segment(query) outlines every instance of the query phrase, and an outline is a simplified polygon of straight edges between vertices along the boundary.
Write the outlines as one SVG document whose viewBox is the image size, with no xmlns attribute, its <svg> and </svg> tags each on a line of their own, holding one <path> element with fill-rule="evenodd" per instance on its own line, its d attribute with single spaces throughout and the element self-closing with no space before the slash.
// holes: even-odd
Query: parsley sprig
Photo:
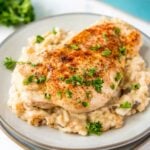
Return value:
<svg viewBox="0 0 150 150">
<path fill-rule="evenodd" d="M 3 62 L 3 64 L 7 69 L 12 71 L 12 69 L 13 71 L 17 64 L 21 65 L 26 64 L 33 66 L 31 67 L 36 67 L 34 66 L 38 65 L 31 62 L 27 62 L 17 61 L 12 58 L 12 57 L 6 57 Z"/>
<path fill-rule="evenodd" d="M 23 24 L 26 24 L 33 21 L 35 18 L 35 16 L 33 8 L 31 1 L 32 0 L 0 0 L 0 24 L 7 26 L 15 26 Z"/>
<path fill-rule="evenodd" d="M 102 84 L 105 82 L 99 77 L 94 80 L 92 80 L 92 85 L 97 92 L 100 93 L 102 88 Z"/>
<path fill-rule="evenodd" d="M 92 46 L 91 45 L 90 50 L 96 51 L 100 49 L 101 47 L 101 45 L 99 44 L 97 44 Z"/>
<path fill-rule="evenodd" d="M 70 77 L 71 78 L 66 79 L 66 83 L 69 84 L 70 83 L 75 86 L 76 85 L 82 85 L 83 83 L 83 78 L 79 75 L 74 75 Z"/>
<path fill-rule="evenodd" d="M 79 86 L 83 85 L 88 86 L 93 86 L 94 89 L 99 93 L 100 93 L 102 88 L 102 84 L 105 82 L 99 77 L 96 78 L 91 80 L 90 78 L 90 80 L 86 79 L 85 80 L 82 76 L 78 75 L 74 75 L 69 78 L 67 79 L 66 80 L 65 82 L 68 84 L 72 84 L 74 86 Z"/>
<path fill-rule="evenodd" d="M 101 54 L 103 54 L 101 55 L 106 57 L 111 55 L 112 51 L 107 48 L 104 50 L 103 50 Z"/>
<path fill-rule="evenodd" d="M 30 83 L 34 83 L 41 84 L 45 82 L 46 80 L 46 76 L 44 75 L 39 76 L 31 75 L 29 76 L 23 80 L 23 84 L 25 85 L 29 85 Z"/>
</svg>

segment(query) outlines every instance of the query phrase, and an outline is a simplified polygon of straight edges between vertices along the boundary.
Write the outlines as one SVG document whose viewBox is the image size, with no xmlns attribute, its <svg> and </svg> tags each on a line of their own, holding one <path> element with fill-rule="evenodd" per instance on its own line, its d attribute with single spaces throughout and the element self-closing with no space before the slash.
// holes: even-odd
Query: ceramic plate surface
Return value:
<svg viewBox="0 0 150 150">
<path fill-rule="evenodd" d="M 50 30 L 55 26 L 62 28 L 66 30 L 72 30 L 76 32 L 87 27 L 91 24 L 102 17 L 100 15 L 92 14 L 85 14 L 79 13 L 77 14 L 72 14 L 60 15 L 47 18 L 30 24 L 24 27 L 13 34 L 4 41 L 0 47 L 0 85 L 1 83 L 0 90 L 0 112 L 1 120 L 2 124 L 14 134 L 23 139 L 31 143 L 44 148 L 49 148 L 54 147 L 52 148 L 73 149 L 82 149 L 111 148 L 115 148 L 129 143 L 139 139 L 150 132 L 150 107 L 143 112 L 128 118 L 125 124 L 122 128 L 109 131 L 105 133 L 100 136 L 83 136 L 63 133 L 60 131 L 46 127 L 34 127 L 29 125 L 25 122 L 15 116 L 7 106 L 8 95 L 8 91 L 10 87 L 11 72 L 5 69 L 2 63 L 5 57 L 10 56 L 15 59 L 19 58 L 21 52 L 21 48 L 27 44 L 27 39 L 32 36 L 44 33 Z M 148 66 L 150 67 L 150 39 L 146 35 L 142 34 L 143 36 L 143 45 L 141 50 L 141 54 L 144 58 Z M 132 24 L 132 22 L 129 23 Z"/>
</svg>

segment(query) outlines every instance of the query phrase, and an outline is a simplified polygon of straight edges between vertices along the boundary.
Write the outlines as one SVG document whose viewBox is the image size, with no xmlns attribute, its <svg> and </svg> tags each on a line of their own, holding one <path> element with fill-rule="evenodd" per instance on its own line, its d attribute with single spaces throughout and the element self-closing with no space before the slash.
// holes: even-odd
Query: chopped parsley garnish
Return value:
<svg viewBox="0 0 150 150">
<path fill-rule="evenodd" d="M 25 79 L 24 78 L 23 84 L 26 85 L 27 85 L 33 82 L 34 76 L 35 75 L 32 75 L 30 76 Z"/>
<path fill-rule="evenodd" d="M 75 71 L 78 69 L 75 67 L 69 66 L 69 69 L 74 72 Z"/>
<path fill-rule="evenodd" d="M 62 98 L 63 91 L 62 93 L 62 91 L 58 91 L 57 94 L 57 95 L 61 100 Z"/>
<path fill-rule="evenodd" d="M 96 51 L 100 49 L 101 47 L 101 45 L 100 44 L 96 44 L 96 45 L 90 47 L 90 50 Z"/>
<path fill-rule="evenodd" d="M 38 84 L 44 83 L 46 80 L 46 76 L 42 75 L 42 76 L 35 78 L 35 82 Z"/>
<path fill-rule="evenodd" d="M 24 78 L 23 84 L 26 85 L 27 85 L 34 82 L 35 83 L 40 84 L 45 82 L 46 80 L 46 76 L 43 75 L 38 77 L 34 75 L 30 75 L 30 76 L 25 79 Z"/>
<path fill-rule="evenodd" d="M 15 67 L 17 63 L 17 61 L 13 60 L 11 57 L 7 57 L 5 58 L 3 63 L 6 68 L 10 70 L 13 70 Z"/>
<path fill-rule="evenodd" d="M 100 78 L 99 77 L 94 80 L 92 80 L 92 85 L 94 88 L 98 93 L 101 92 L 102 86 L 102 84 L 105 82 Z"/>
<path fill-rule="evenodd" d="M 80 103 L 83 105 L 81 106 L 88 107 L 89 105 L 89 103 L 84 101 Z"/>
<path fill-rule="evenodd" d="M 55 36 L 57 33 L 56 29 L 57 28 L 53 27 L 52 32 Z"/>
<path fill-rule="evenodd" d="M 123 46 L 119 48 L 119 51 L 121 55 L 125 55 L 126 53 L 126 47 Z"/>
<path fill-rule="evenodd" d="M 37 35 L 36 38 L 36 43 L 41 43 L 44 39 L 45 38 L 39 35 Z"/>
<path fill-rule="evenodd" d="M 140 84 L 139 83 L 135 83 L 131 85 L 131 89 L 136 90 L 138 90 L 140 88 Z"/>
<path fill-rule="evenodd" d="M 45 92 L 44 97 L 49 100 L 51 99 L 51 94 L 47 93 L 46 94 Z"/>
<path fill-rule="evenodd" d="M 115 88 L 115 84 L 113 82 L 110 86 L 110 87 L 113 91 Z"/>
<path fill-rule="evenodd" d="M 84 82 L 83 82 L 85 86 L 90 86 L 92 84 L 92 80 L 84 80 Z"/>
<path fill-rule="evenodd" d="M 87 80 L 82 77 L 83 76 L 78 75 L 74 75 L 64 81 L 68 84 L 72 84 L 74 86 L 80 85 L 78 86 L 82 85 L 89 86 L 93 86 L 93 87 L 97 92 L 101 92 L 102 84 L 105 82 L 99 77 L 98 77 L 92 80 Z"/>
<path fill-rule="evenodd" d="M 103 31 L 102 36 L 105 42 L 109 39 L 108 38 L 106 32 L 104 32 Z"/>
<path fill-rule="evenodd" d="M 64 81 L 65 79 L 65 77 L 63 76 L 59 78 L 59 80 Z"/>
<path fill-rule="evenodd" d="M 110 51 L 107 47 L 105 50 L 103 50 L 101 54 L 103 55 L 101 56 L 106 56 L 106 57 L 110 55 L 111 55 L 112 51 L 111 53 L 111 49 Z"/>
<path fill-rule="evenodd" d="M 99 122 L 91 122 L 87 123 L 87 126 L 86 126 L 88 133 L 88 135 L 95 134 L 96 135 L 100 135 L 102 132 L 102 124 Z"/>
<path fill-rule="evenodd" d="M 96 72 L 96 68 L 90 68 L 87 72 L 86 74 L 90 77 L 93 77 L 94 76 Z"/>
<path fill-rule="evenodd" d="M 115 34 L 118 35 L 119 35 L 121 31 L 120 28 L 116 27 L 114 29 Z"/>
<path fill-rule="evenodd" d="M 65 93 L 67 98 L 72 98 L 73 93 L 68 89 L 68 91 L 67 89 Z"/>
<path fill-rule="evenodd" d="M 66 78 L 66 83 L 69 84 L 71 83 L 73 85 L 82 85 L 83 83 L 83 78 L 79 75 L 73 75 L 73 76 L 67 79 Z"/>
<path fill-rule="evenodd" d="M 126 101 L 124 103 L 120 104 L 120 108 L 132 108 L 132 104 L 130 102 Z"/>
<path fill-rule="evenodd" d="M 122 78 L 122 74 L 119 72 L 117 72 L 115 78 L 114 77 L 115 81 L 120 81 Z"/>
<path fill-rule="evenodd" d="M 70 48 L 75 50 L 79 50 L 79 46 L 76 44 L 72 44 L 71 43 Z"/>
<path fill-rule="evenodd" d="M 90 91 L 86 91 L 86 97 L 87 99 L 91 99 L 92 97 L 92 92 Z"/>
</svg>

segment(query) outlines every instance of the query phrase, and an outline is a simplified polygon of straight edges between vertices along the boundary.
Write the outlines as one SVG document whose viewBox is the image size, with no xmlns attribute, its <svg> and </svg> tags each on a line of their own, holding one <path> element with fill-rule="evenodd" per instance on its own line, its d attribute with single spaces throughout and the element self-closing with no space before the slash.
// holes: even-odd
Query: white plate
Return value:
<svg viewBox="0 0 150 150">
<path fill-rule="evenodd" d="M 0 48 L 0 85 L 1 83 L 0 90 L 0 113 L 1 121 L 11 132 L 24 140 L 41 147 L 47 148 L 51 148 L 76 149 L 112 148 L 116 148 L 116 147 L 124 145 L 139 139 L 150 132 L 150 107 L 145 111 L 129 118 L 128 118 L 125 124 L 122 128 L 109 131 L 105 133 L 100 136 L 90 136 L 82 137 L 84 136 L 63 133 L 57 130 L 46 127 L 34 127 L 29 125 L 25 122 L 17 118 L 9 109 L 7 105 L 8 95 L 8 91 L 10 87 L 11 72 L 5 69 L 1 62 L 3 61 L 6 56 L 10 56 L 16 59 L 18 58 L 21 52 L 21 48 L 27 44 L 27 38 L 37 34 L 41 34 L 47 31 L 51 30 L 52 27 L 57 26 L 64 29 L 69 30 L 78 31 L 88 26 L 101 18 L 101 15 L 76 13 L 77 14 L 72 14 L 60 15 L 47 18 L 33 23 L 24 27 L 20 30 L 16 32 L 6 39 L 2 44 Z M 150 40 L 147 36 L 143 34 L 144 45 L 143 45 L 141 53 L 144 58 L 149 66 L 150 68 Z"/>
</svg>

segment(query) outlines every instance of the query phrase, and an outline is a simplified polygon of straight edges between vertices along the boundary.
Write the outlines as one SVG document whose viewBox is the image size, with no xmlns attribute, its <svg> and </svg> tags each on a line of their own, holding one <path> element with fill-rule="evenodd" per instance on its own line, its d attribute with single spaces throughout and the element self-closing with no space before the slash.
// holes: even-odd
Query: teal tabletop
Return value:
<svg viewBox="0 0 150 150">
<path fill-rule="evenodd" d="M 150 22 L 150 0 L 102 0 L 102 1 L 115 7 L 121 10 L 137 17 L 143 20 Z"/>
</svg>

